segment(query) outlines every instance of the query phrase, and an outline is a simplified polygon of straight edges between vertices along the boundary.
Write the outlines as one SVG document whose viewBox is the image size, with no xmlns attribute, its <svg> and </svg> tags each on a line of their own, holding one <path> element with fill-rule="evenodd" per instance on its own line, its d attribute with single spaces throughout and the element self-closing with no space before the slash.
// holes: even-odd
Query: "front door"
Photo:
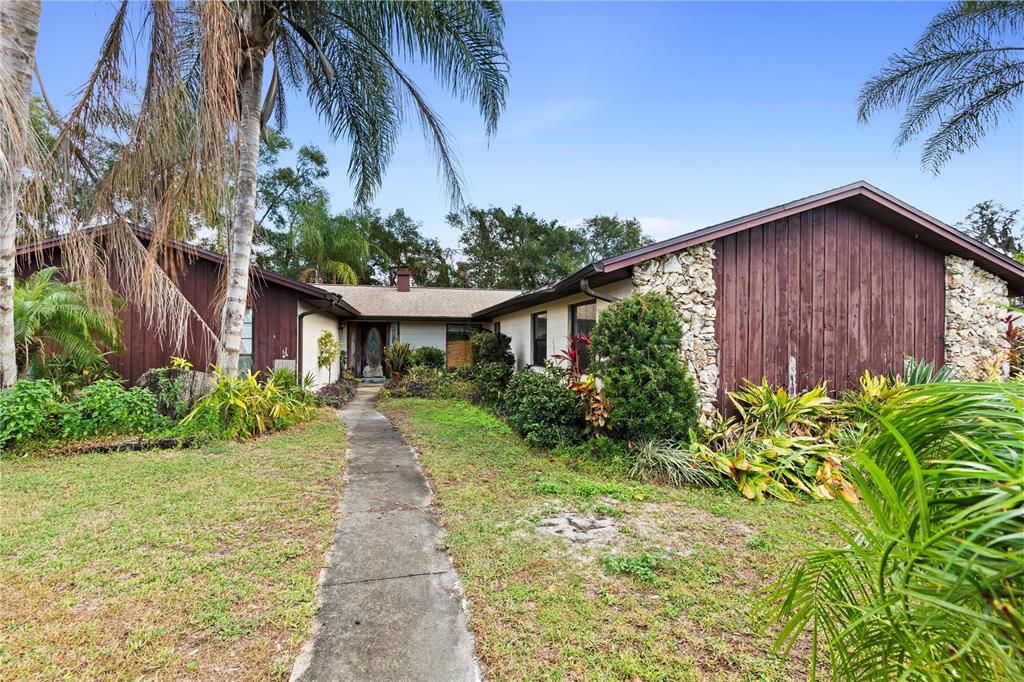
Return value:
<svg viewBox="0 0 1024 682">
<path fill-rule="evenodd" d="M 386 342 L 387 328 L 386 324 L 369 324 L 363 323 L 362 328 L 361 359 L 360 364 L 362 378 L 382 378 L 384 374 L 384 367 L 383 352 Z"/>
</svg>

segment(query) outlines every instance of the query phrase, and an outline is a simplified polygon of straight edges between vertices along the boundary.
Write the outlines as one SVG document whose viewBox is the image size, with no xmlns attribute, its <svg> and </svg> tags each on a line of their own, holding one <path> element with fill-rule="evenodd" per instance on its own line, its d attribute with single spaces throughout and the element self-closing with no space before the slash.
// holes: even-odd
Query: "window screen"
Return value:
<svg viewBox="0 0 1024 682">
<path fill-rule="evenodd" d="M 547 323 L 546 312 L 539 312 L 532 315 L 532 364 L 536 366 L 543 366 L 547 356 Z"/>
<path fill-rule="evenodd" d="M 239 373 L 251 373 L 254 367 L 253 358 L 253 308 L 247 307 L 244 312 L 239 361 Z"/>
<path fill-rule="evenodd" d="M 574 336 L 585 335 L 589 336 L 596 323 L 597 316 L 596 301 L 592 300 L 570 306 L 570 333 Z M 590 360 L 589 345 L 585 343 L 580 343 L 577 350 L 580 354 L 579 364 L 581 369 L 588 369 Z"/>
</svg>

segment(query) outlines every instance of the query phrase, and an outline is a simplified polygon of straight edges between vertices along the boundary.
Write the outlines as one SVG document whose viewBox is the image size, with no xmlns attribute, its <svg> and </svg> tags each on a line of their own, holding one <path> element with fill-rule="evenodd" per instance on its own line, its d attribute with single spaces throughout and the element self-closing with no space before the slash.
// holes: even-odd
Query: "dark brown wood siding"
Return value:
<svg viewBox="0 0 1024 682">
<path fill-rule="evenodd" d="M 112 368 L 132 383 L 148 369 L 168 366 L 172 357 L 178 355 L 186 357 L 198 369 L 205 369 L 216 359 L 213 347 L 201 323 L 194 318 L 190 325 L 187 348 L 177 350 L 168 342 L 161 340 L 149 324 L 143 310 L 129 306 L 121 310 L 123 351 L 110 358 Z M 250 300 L 253 310 L 253 369 L 265 371 L 272 368 L 276 359 L 296 359 L 298 351 L 297 338 L 298 293 L 286 287 L 255 277 L 252 282 Z M 175 269 L 174 279 L 185 296 L 203 317 L 207 325 L 216 333 L 219 329 L 219 312 L 215 297 L 222 273 L 219 264 L 195 256 Z M 32 271 L 50 265 L 60 265 L 59 249 L 46 251 L 40 259 L 26 259 L 19 262 L 18 276 L 23 277 Z M 116 278 L 110 281 L 115 290 L 119 288 Z"/>
<path fill-rule="evenodd" d="M 757 383 L 763 376 L 773 385 L 804 391 L 825 380 L 833 394 L 856 384 L 864 370 L 882 372 L 901 367 L 905 354 L 938 363 L 943 361 L 944 303 L 944 255 L 889 226 L 841 204 L 830 204 L 720 238 L 715 242 L 716 334 L 720 356 L 719 407 L 731 409 L 725 393 L 738 387 L 746 377 Z"/>
</svg>

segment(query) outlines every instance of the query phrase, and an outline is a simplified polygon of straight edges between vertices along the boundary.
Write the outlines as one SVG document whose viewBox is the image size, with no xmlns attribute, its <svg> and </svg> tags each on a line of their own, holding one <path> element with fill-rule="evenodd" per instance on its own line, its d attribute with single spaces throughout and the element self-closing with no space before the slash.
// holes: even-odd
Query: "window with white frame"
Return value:
<svg viewBox="0 0 1024 682">
<path fill-rule="evenodd" d="M 239 360 L 239 374 L 251 373 L 254 367 L 253 354 L 253 311 L 251 307 L 246 307 L 244 314 L 241 341 Z"/>
</svg>

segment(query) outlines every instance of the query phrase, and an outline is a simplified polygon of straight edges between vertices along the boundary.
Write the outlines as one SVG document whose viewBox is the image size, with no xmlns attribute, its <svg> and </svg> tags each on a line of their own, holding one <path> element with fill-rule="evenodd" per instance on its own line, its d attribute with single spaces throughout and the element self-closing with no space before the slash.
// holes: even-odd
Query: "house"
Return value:
<svg viewBox="0 0 1024 682">
<path fill-rule="evenodd" d="M 982 379 L 991 371 L 1007 372 L 1006 309 L 1007 297 L 1024 295 L 1024 266 L 867 183 L 858 182 L 594 262 L 551 284 L 529 291 L 416 287 L 407 268 L 398 269 L 396 286 L 311 285 L 255 268 L 244 335 L 244 365 L 259 370 L 285 366 L 313 375 L 317 384 L 335 380 L 343 369 L 339 361 L 320 369 L 317 340 L 326 330 L 345 348 L 346 368 L 366 380 L 383 375 L 382 350 L 396 339 L 444 350 L 450 368 L 468 361 L 470 335 L 489 328 L 510 336 L 518 368 L 539 367 L 566 346 L 567 336 L 590 332 L 604 307 L 637 291 L 659 291 L 673 298 L 683 329 L 681 356 L 693 374 L 705 414 L 728 403 L 725 395 L 748 378 L 803 391 L 825 380 L 833 393 L 854 386 L 865 369 L 877 373 L 901 368 L 905 355 L 952 366 L 962 379 Z M 188 244 L 172 243 L 186 265 L 173 270 L 175 282 L 204 318 L 194 322 L 187 357 L 199 368 L 213 360 L 212 346 L 200 342 L 219 326 L 214 304 L 223 256 Z M 143 310 L 123 310 L 125 351 L 114 359 L 114 367 L 129 380 L 181 353 L 159 338 Z M 60 237 L 19 250 L 20 274 L 32 264 L 60 264 Z"/>
<path fill-rule="evenodd" d="M 474 312 L 518 295 L 520 290 L 474 289 L 413 286 L 410 268 L 401 266 L 396 272 L 396 286 L 336 285 L 317 285 L 322 289 L 336 295 L 359 311 L 358 318 L 343 321 L 342 337 L 348 360 L 348 369 L 358 376 L 367 379 L 383 376 L 379 355 L 383 348 L 394 340 L 403 340 L 414 347 L 431 346 L 444 352 L 447 366 L 452 368 L 469 362 L 469 339 L 476 332 L 491 328 L 490 321 L 474 319 Z"/>
<path fill-rule="evenodd" d="M 320 369 L 317 365 L 317 337 L 326 328 L 337 337 L 343 321 L 357 316 L 358 312 L 339 297 L 318 287 L 253 267 L 251 280 L 250 307 L 246 310 L 240 364 L 243 368 L 267 371 L 286 366 L 302 374 L 312 372 L 320 382 L 337 377 L 340 367 L 337 361 L 332 368 Z M 125 306 L 120 312 L 123 351 L 109 356 L 113 369 L 132 383 L 149 369 L 168 366 L 174 356 L 184 356 L 197 368 L 206 368 L 217 359 L 213 335 L 219 326 L 219 310 L 215 303 L 222 278 L 223 255 L 182 242 L 170 242 L 166 255 L 174 258 L 174 266 L 164 269 L 201 317 L 189 323 L 187 348 L 180 348 L 157 332 L 153 318 L 137 306 Z M 61 266 L 66 237 L 56 237 L 19 247 L 17 276 L 22 277 L 42 267 Z M 122 291 L 113 264 L 107 264 L 107 277 L 115 291 Z M 134 228 L 141 243 L 148 246 L 149 236 L 145 230 Z M 102 246 L 104 228 L 98 228 L 95 237 Z"/>
<path fill-rule="evenodd" d="M 865 369 L 877 373 L 900 368 L 906 355 L 953 367 L 962 379 L 984 379 L 989 371 L 1007 372 L 1006 318 L 1008 297 L 1024 295 L 1024 266 L 867 183 L 858 182 L 665 240 L 590 264 L 556 282 L 477 311 L 473 319 L 489 322 L 511 337 L 518 367 L 537 366 L 565 348 L 567 335 L 588 332 L 605 306 L 634 292 L 659 291 L 673 298 L 684 330 L 681 356 L 694 376 L 704 413 L 729 405 L 725 395 L 748 378 L 803 391 L 825 380 L 833 393 L 855 385 Z"/>
<path fill-rule="evenodd" d="M 315 386 L 336 380 L 345 368 L 366 379 L 383 376 L 382 349 L 397 338 L 417 346 L 434 346 L 446 353 L 448 367 L 469 362 L 469 337 L 477 331 L 490 328 L 490 324 L 472 319 L 475 311 L 519 294 L 518 290 L 460 289 L 413 287 L 409 268 L 399 268 L 396 287 L 312 285 L 255 267 L 252 271 L 250 298 L 243 329 L 241 368 L 266 372 L 281 367 L 293 369 L 301 376 L 312 374 Z M 123 351 L 110 357 L 112 368 L 133 383 L 148 369 L 168 366 L 173 356 L 184 356 L 198 368 L 206 368 L 216 359 L 214 334 L 219 327 L 219 310 L 215 304 L 225 256 L 184 242 L 169 242 L 165 251 L 174 254 L 174 266 L 164 269 L 202 318 L 190 321 L 187 348 L 180 348 L 156 331 L 153 317 L 134 305 L 121 309 Z M 22 277 L 41 267 L 61 265 L 66 237 L 56 237 L 23 246 L 18 249 L 18 277 Z M 318 367 L 319 338 L 325 331 L 335 338 L 346 352 L 344 368 L 340 357 L 328 367 Z M 120 290 L 115 267 L 107 265 L 107 276 L 115 291 Z M 144 229 L 134 228 L 142 244 L 148 246 L 149 236 Z M 102 245 L 104 227 L 95 236 Z"/>
</svg>

